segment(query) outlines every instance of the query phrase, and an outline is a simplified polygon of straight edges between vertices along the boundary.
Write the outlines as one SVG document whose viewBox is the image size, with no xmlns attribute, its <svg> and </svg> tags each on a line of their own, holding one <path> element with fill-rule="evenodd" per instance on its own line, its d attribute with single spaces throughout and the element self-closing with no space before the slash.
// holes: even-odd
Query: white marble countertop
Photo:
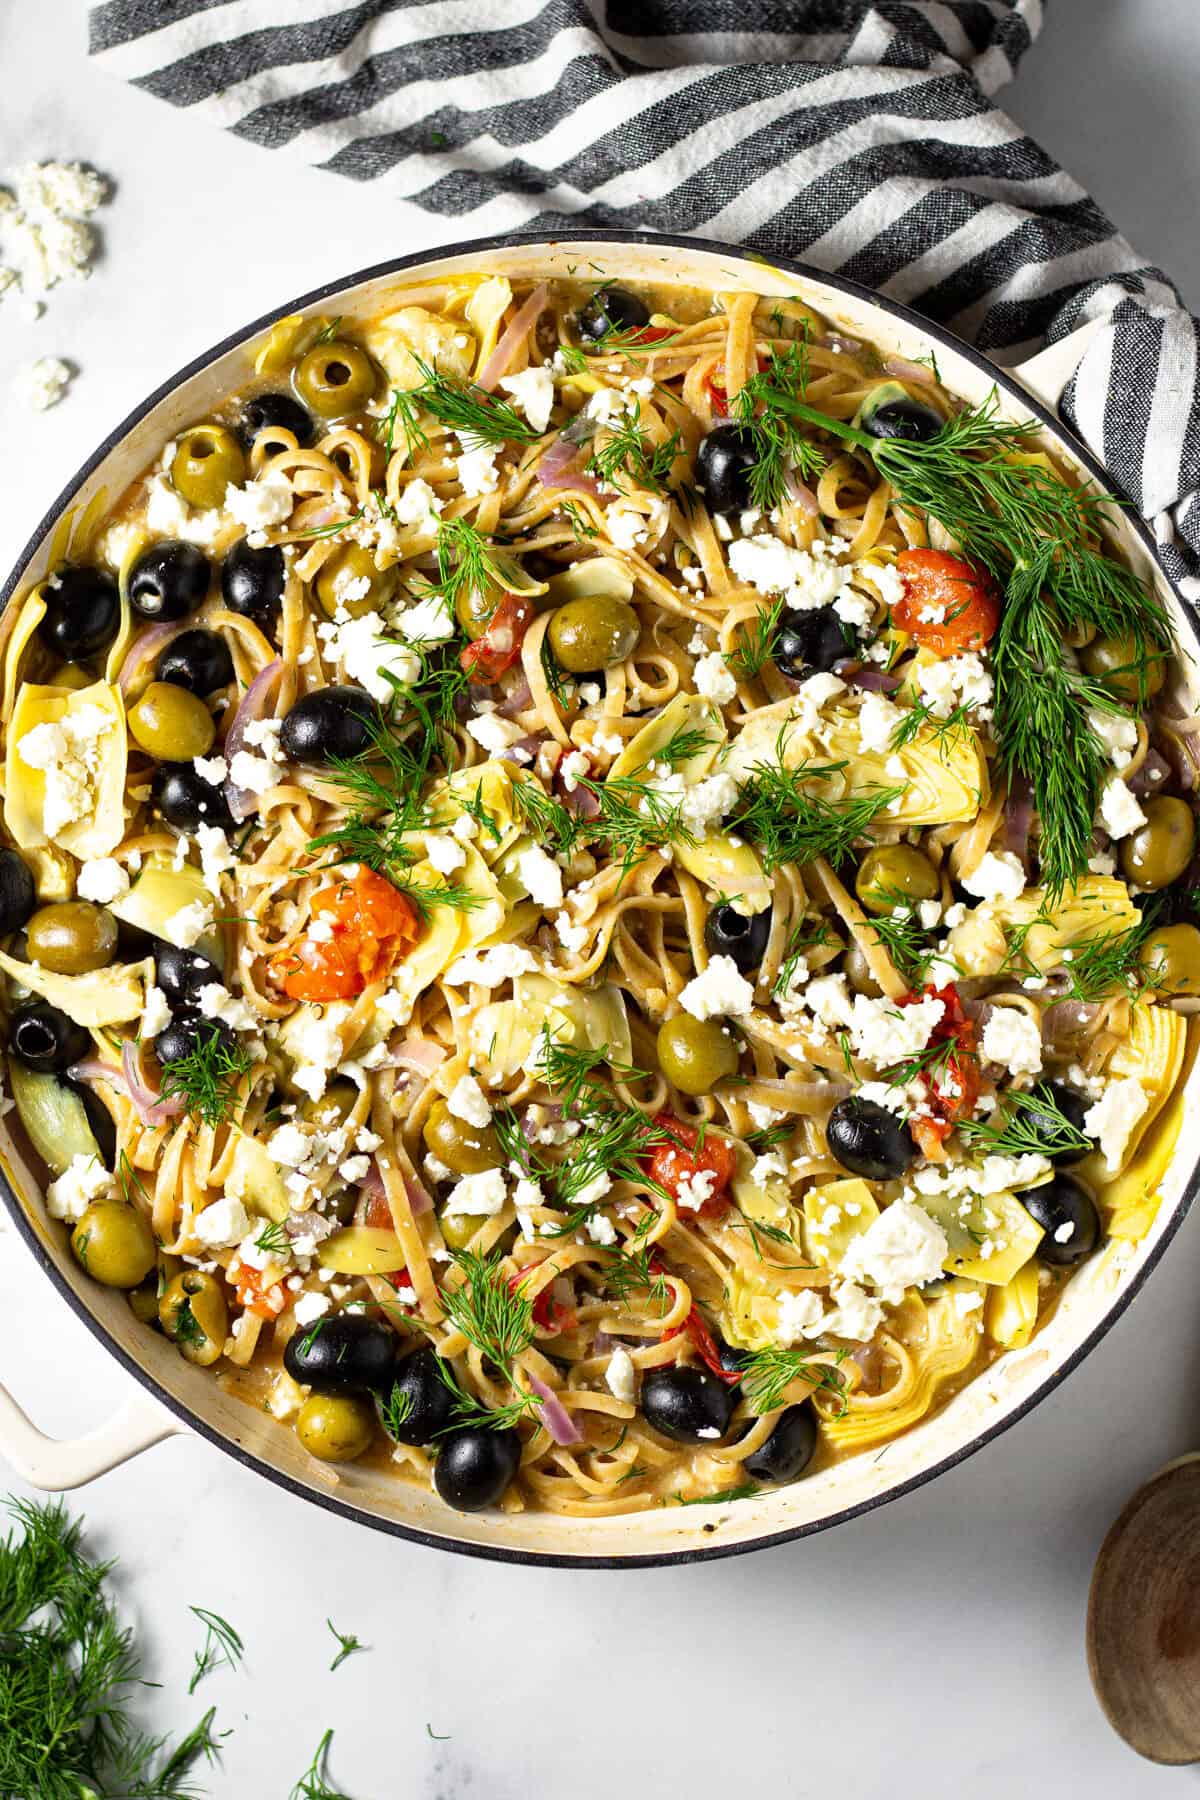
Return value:
<svg viewBox="0 0 1200 1800">
<path fill-rule="evenodd" d="M 1018 1428 L 933 1486 L 830 1535 L 756 1556 L 679 1571 L 559 1573 L 469 1562 L 361 1531 L 281 1493 L 198 1440 L 174 1440 L 75 1497 L 99 1550 L 120 1556 L 123 1594 L 165 1689 L 152 1698 L 156 1723 L 190 1722 L 212 1700 L 232 1733 L 213 1795 L 283 1800 L 327 1725 L 335 1728 L 334 1776 L 356 1800 L 511 1800 L 569 1789 L 578 1800 L 663 1792 L 713 1800 L 743 1784 L 768 1794 L 874 1800 L 909 1784 L 931 1797 L 969 1792 L 977 1800 L 1068 1791 L 1114 1800 L 1180 1791 L 1186 1777 L 1142 1765 L 1109 1734 L 1089 1690 L 1081 1638 L 1090 1564 L 1109 1520 L 1137 1482 L 1200 1436 L 1194 1397 L 1200 1354 L 1200 1219 L 1191 1220 L 1141 1298 L 1079 1371 Z M 20 6 L 0 3 L 0 176 L 31 156 L 82 157 L 115 177 L 118 198 L 101 217 L 107 256 L 91 282 L 58 298 L 41 324 L 0 323 L 0 388 L 36 354 L 63 354 L 82 370 L 67 404 L 0 434 L 0 568 L 6 569 L 42 511 L 102 434 L 160 379 L 245 319 L 328 276 L 435 240 L 432 225 L 411 208 L 231 140 L 88 69 L 76 5 Z M 1193 0 L 1058 0 L 1042 43 L 1006 103 L 1198 300 L 1200 252 L 1189 209 L 1200 169 L 1200 25 Z M 119 1404 L 128 1380 L 41 1280 L 11 1228 L 0 1237 L 0 1375 L 46 1429 L 81 1432 Z M 188 1603 L 225 1613 L 247 1639 L 244 1671 L 214 1675 L 189 1703 L 183 1693 L 196 1638 Z M 373 1646 L 331 1675 L 327 1617 Z"/>
</svg>

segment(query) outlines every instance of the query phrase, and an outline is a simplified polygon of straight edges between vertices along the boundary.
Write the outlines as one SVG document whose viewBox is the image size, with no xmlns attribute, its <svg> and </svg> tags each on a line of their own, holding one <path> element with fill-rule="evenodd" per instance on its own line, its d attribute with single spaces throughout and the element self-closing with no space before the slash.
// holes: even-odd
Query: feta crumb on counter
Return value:
<svg viewBox="0 0 1200 1800">
<path fill-rule="evenodd" d="M 70 364 L 59 357 L 43 356 L 19 373 L 16 379 L 17 394 L 32 411 L 46 411 L 59 403 L 66 393 L 74 372 Z"/>
</svg>

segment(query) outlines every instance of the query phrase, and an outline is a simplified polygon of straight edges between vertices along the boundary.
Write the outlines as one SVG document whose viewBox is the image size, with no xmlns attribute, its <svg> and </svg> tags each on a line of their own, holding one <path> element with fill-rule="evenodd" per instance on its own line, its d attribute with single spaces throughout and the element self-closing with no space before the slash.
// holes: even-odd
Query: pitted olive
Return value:
<svg viewBox="0 0 1200 1800">
<path fill-rule="evenodd" d="M 216 1362 L 223 1353 L 228 1331 L 228 1309 L 221 1280 L 211 1274 L 190 1267 L 169 1282 L 159 1301 L 159 1321 L 166 1335 L 171 1338 L 185 1359 L 201 1366 L 208 1366 Z"/>
<path fill-rule="evenodd" d="M 708 1093 L 721 1081 L 737 1073 L 739 1056 L 737 1044 L 715 1019 L 699 1020 L 684 1011 L 663 1023 L 658 1033 L 656 1046 L 659 1065 L 664 1075 L 680 1092 L 694 1096 Z"/>
<path fill-rule="evenodd" d="M 1111 693 L 1124 700 L 1137 701 L 1152 697 L 1160 691 L 1164 683 L 1167 653 L 1148 645 L 1141 653 L 1132 638 L 1097 637 L 1081 649 L 1080 660 L 1086 672 L 1100 680 Z"/>
<path fill-rule="evenodd" d="M 493 1125 L 478 1128 L 451 1113 L 445 1100 L 440 1099 L 433 1104 L 423 1126 L 423 1139 L 428 1151 L 457 1175 L 467 1175 L 502 1166 L 505 1159 Z"/>
<path fill-rule="evenodd" d="M 1195 820 L 1191 809 L 1183 799 L 1170 796 L 1160 796 L 1142 802 L 1146 823 L 1120 842 L 1120 867 L 1127 880 L 1145 889 L 1158 890 L 1178 879 L 1191 861 L 1195 844 Z"/>
<path fill-rule="evenodd" d="M 375 1414 L 373 1405 L 358 1396 L 330 1394 L 313 1394 L 302 1406 L 296 1420 L 296 1434 L 306 1451 L 318 1460 L 337 1463 L 355 1460 L 369 1448 L 375 1433 Z"/>
<path fill-rule="evenodd" d="M 1200 995 L 1200 929 L 1192 925 L 1180 923 L 1163 927 L 1151 933 L 1142 947 L 1139 959 L 1141 968 L 1154 988 L 1167 995 L 1184 996 Z"/>
<path fill-rule="evenodd" d="M 97 1198 L 88 1205 L 72 1233 L 71 1248 L 79 1263 L 92 1278 L 103 1285 L 125 1289 L 137 1288 L 155 1264 L 157 1250 L 150 1224 L 141 1211 L 122 1200 Z"/>
<path fill-rule="evenodd" d="M 303 357 L 295 370 L 294 383 L 297 393 L 309 410 L 323 419 L 341 417 L 363 406 L 371 397 L 377 385 L 376 369 L 363 349 L 344 341 L 332 340 L 313 346 Z"/>
<path fill-rule="evenodd" d="M 354 619 L 380 610 L 395 597 L 399 584 L 399 572 L 395 566 L 382 570 L 377 569 L 373 552 L 364 546 L 351 543 L 338 550 L 320 568 L 315 583 L 317 596 L 325 613 L 332 618 L 341 610 Z"/>
<path fill-rule="evenodd" d="M 189 505 L 203 511 L 223 506 L 227 487 L 241 485 L 245 478 L 246 464 L 244 450 L 230 431 L 213 423 L 190 428 L 180 436 L 170 468 L 171 484 Z"/>
<path fill-rule="evenodd" d="M 632 653 L 640 635 L 640 623 L 632 607 L 620 599 L 598 595 L 589 595 L 567 603 L 552 614 L 547 634 L 555 657 L 561 667 L 571 673 L 580 674 L 602 669 L 622 661 Z"/>
<path fill-rule="evenodd" d="M 879 915 L 889 914 L 896 905 L 916 906 L 919 902 L 937 898 L 941 891 L 939 875 L 927 857 L 916 847 L 904 844 L 894 844 L 871 849 L 865 856 L 856 876 L 855 893 L 867 912 Z"/>
</svg>

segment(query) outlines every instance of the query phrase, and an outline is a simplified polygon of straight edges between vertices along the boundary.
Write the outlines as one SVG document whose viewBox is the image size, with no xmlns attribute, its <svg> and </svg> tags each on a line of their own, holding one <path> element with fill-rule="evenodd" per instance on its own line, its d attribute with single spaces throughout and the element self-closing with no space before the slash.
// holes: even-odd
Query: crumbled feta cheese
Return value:
<svg viewBox="0 0 1200 1800">
<path fill-rule="evenodd" d="M 415 477 L 400 490 L 395 507 L 395 518 L 402 524 L 436 524 L 437 515 L 441 514 L 445 503 L 423 477 Z"/>
<path fill-rule="evenodd" d="M 517 976 L 537 969 L 537 958 L 523 945 L 505 943 L 492 946 L 481 952 L 462 955 L 440 978 L 448 985 L 459 986 L 475 983 L 479 985 L 494 988 Z"/>
<path fill-rule="evenodd" d="M 95 808 L 97 784 L 102 762 L 101 740 L 113 729 L 115 720 L 98 705 L 86 704 L 68 712 L 57 722 L 42 722 L 23 735 L 16 747 L 19 759 L 44 775 L 43 830 L 51 840 L 67 826 L 89 817 Z"/>
<path fill-rule="evenodd" d="M 611 1219 L 605 1214 L 600 1213 L 586 1220 L 585 1228 L 588 1238 L 599 1245 L 607 1247 L 615 1243 L 617 1239 L 616 1229 Z"/>
<path fill-rule="evenodd" d="M 514 375 L 500 378 L 499 386 L 510 395 L 535 431 L 542 433 L 547 430 L 555 396 L 553 376 L 548 367 L 529 368 Z"/>
<path fill-rule="evenodd" d="M 1015 899 L 1024 891 L 1026 876 L 1020 860 L 1012 853 L 1005 851 L 997 853 L 988 850 L 974 871 L 962 877 L 962 885 L 968 892 L 985 901 Z"/>
<path fill-rule="evenodd" d="M 257 1032 L 262 1028 L 263 1020 L 245 1000 L 233 994 L 219 982 L 209 982 L 200 987 L 197 996 L 197 1003 L 203 1016 L 220 1021 L 236 1031 Z"/>
<path fill-rule="evenodd" d="M 230 761 L 229 775 L 233 785 L 258 797 L 278 784 L 280 776 L 277 766 L 266 758 L 245 750 L 238 750 Z"/>
<path fill-rule="evenodd" d="M 1110 838 L 1118 840 L 1131 835 L 1146 824 L 1146 817 L 1136 797 L 1120 775 L 1112 775 L 1105 783 L 1100 798 L 1100 821 Z"/>
<path fill-rule="evenodd" d="M 787 1348 L 802 1338 L 817 1336 L 823 1327 L 824 1309 L 821 1295 L 816 1289 L 803 1289 L 798 1291 L 785 1290 L 779 1294 L 777 1323 L 775 1334 L 778 1343 Z"/>
<path fill-rule="evenodd" d="M 1084 1116 L 1082 1128 L 1086 1134 L 1098 1140 L 1109 1174 L 1120 1170 L 1130 1136 L 1149 1108 L 1149 1099 L 1140 1083 L 1135 1078 L 1124 1078 L 1109 1082 L 1099 1100 L 1089 1108 Z"/>
<path fill-rule="evenodd" d="M 618 1346 L 611 1354 L 605 1373 L 606 1384 L 614 1397 L 623 1402 L 633 1403 L 636 1391 L 636 1369 L 631 1355 L 625 1347 Z"/>
<path fill-rule="evenodd" d="M 209 548 L 219 535 L 223 525 L 223 514 L 219 508 L 193 512 L 163 474 L 154 474 L 147 484 L 145 522 L 150 531 L 159 536 L 179 539 Z"/>
<path fill-rule="evenodd" d="M 679 996 L 680 1005 L 697 1020 L 704 1020 L 721 1015 L 744 1016 L 753 1009 L 753 987 L 738 970 L 732 958 L 726 955 L 712 957 L 706 969 L 687 983 Z"/>
<path fill-rule="evenodd" d="M 854 997 L 849 1027 L 855 1051 L 865 1060 L 881 1066 L 890 1065 L 917 1054 L 926 1048 L 932 1032 L 942 1018 L 945 1010 L 943 1002 L 932 995 L 903 1008 L 887 998 L 873 998 L 859 994 Z"/>
<path fill-rule="evenodd" d="M 719 705 L 724 705 L 736 698 L 737 682 L 722 653 L 715 652 L 701 657 L 696 663 L 694 670 L 695 692 Z"/>
<path fill-rule="evenodd" d="M 49 1184 L 46 1191 L 47 1210 L 52 1218 L 76 1223 L 92 1200 L 109 1191 L 112 1185 L 110 1176 L 98 1157 L 75 1154 L 65 1171 Z"/>
<path fill-rule="evenodd" d="M 40 358 L 18 375 L 16 384 L 20 395 L 31 410 L 46 411 L 56 405 L 64 396 L 73 374 L 71 366 L 60 358 L 46 356 Z"/>
<path fill-rule="evenodd" d="M 839 1273 L 845 1278 L 877 1288 L 886 1304 L 898 1304 L 909 1287 L 920 1286 L 938 1276 L 950 1249 L 944 1228 L 922 1207 L 902 1197 L 886 1207 L 868 1227 L 853 1238 L 841 1262 Z"/>
<path fill-rule="evenodd" d="M 129 891 L 130 879 L 124 868 L 113 857 L 104 857 L 82 864 L 76 884 L 76 891 L 79 898 L 101 905 L 107 905 Z"/>
<path fill-rule="evenodd" d="M 499 473 L 495 467 L 499 446 L 484 443 L 474 444 L 468 438 L 460 437 L 461 452 L 457 462 L 457 475 L 464 495 L 470 497 L 480 496 L 495 491 L 499 484 Z"/>
<path fill-rule="evenodd" d="M 446 1203 L 446 1211 L 457 1216 L 493 1216 L 501 1211 L 506 1201 L 506 1184 L 503 1172 L 498 1169 L 490 1169 L 461 1177 L 451 1191 Z"/>
<path fill-rule="evenodd" d="M 249 482 L 240 487 L 231 483 L 226 486 L 225 507 L 231 518 L 245 529 L 252 544 L 256 538 L 261 542 L 267 529 L 288 519 L 293 508 L 295 497 L 289 480 L 281 474 L 270 474 Z"/>
<path fill-rule="evenodd" d="M 996 1006 L 985 1023 L 982 1036 L 982 1051 L 986 1060 L 1004 1066 L 1012 1075 L 1037 1074 L 1042 1069 L 1042 1039 L 1038 1021 L 1016 1007 Z"/>
<path fill-rule="evenodd" d="M 797 549 L 768 534 L 740 538 L 729 545 L 728 558 L 731 570 L 739 579 L 767 595 L 785 594 L 788 606 L 797 610 L 811 610 L 832 604 L 842 588 L 847 571 L 838 560 L 836 551 L 818 539 L 810 551 Z"/>
<path fill-rule="evenodd" d="M 850 1025 L 853 1014 L 853 1000 L 848 991 L 845 974 L 832 974 L 812 979 L 804 990 L 804 1003 L 826 1027 L 843 1030 Z"/>
<path fill-rule="evenodd" d="M 410 686 L 418 680 L 421 668 L 420 658 L 413 650 L 382 632 L 377 614 L 367 613 L 357 618 L 337 618 L 332 622 L 318 627 L 318 635 L 325 644 L 331 659 L 339 663 L 346 678 L 363 686 L 371 696 L 382 704 L 394 698 L 397 684 Z M 238 779 L 235 767 L 234 780 L 243 785 Z"/>
<path fill-rule="evenodd" d="M 518 875 L 535 904 L 546 910 L 561 906 L 563 901 L 563 872 L 558 863 L 539 846 L 534 845 L 520 855 L 517 862 Z"/>
<path fill-rule="evenodd" d="M 297 1059 L 292 1078 L 296 1086 L 316 1101 L 324 1094 L 330 1071 L 337 1067 L 342 1057 L 340 1023 L 348 1014 L 348 1007 L 328 1007 L 323 1017 L 305 1016 L 292 1035 L 291 1047 Z"/>
<path fill-rule="evenodd" d="M 144 1039 L 150 1040 L 156 1037 L 164 1030 L 171 1020 L 171 1007 L 163 990 L 155 985 L 147 987 L 142 1017 L 142 1035 Z"/>
<path fill-rule="evenodd" d="M 991 676 L 980 656 L 973 652 L 916 665 L 916 679 L 920 697 L 933 717 L 945 720 L 960 705 L 970 707 L 981 724 L 990 718 L 990 704 L 993 698 L 993 684 Z"/>
<path fill-rule="evenodd" d="M 210 758 L 200 757 L 193 758 L 193 767 L 202 780 L 212 786 L 219 786 L 224 782 L 229 773 L 227 760 L 222 756 L 218 755 Z"/>
<path fill-rule="evenodd" d="M 428 860 L 441 875 L 448 876 L 464 865 L 466 858 L 465 850 L 459 841 L 449 834 L 431 833 L 425 837 L 425 853 Z"/>
<path fill-rule="evenodd" d="M 905 715 L 884 695 L 868 691 L 863 700 L 858 714 L 859 748 L 865 754 L 887 751 L 890 747 L 896 730 Z"/>
<path fill-rule="evenodd" d="M 167 941 L 179 948 L 190 948 L 211 929 L 214 919 L 212 908 L 206 901 L 196 900 L 177 911 L 167 919 L 163 927 L 163 934 Z"/>
<path fill-rule="evenodd" d="M 298 1296 L 293 1307 L 293 1316 L 298 1326 L 303 1328 L 312 1324 L 331 1310 L 331 1301 L 327 1295 L 305 1291 Z"/>
<path fill-rule="evenodd" d="M 266 1149 L 272 1159 L 283 1166 L 297 1168 L 309 1158 L 313 1146 L 308 1134 L 293 1123 L 285 1123 L 272 1132 L 266 1143 Z"/>
<path fill-rule="evenodd" d="M 507 720 L 494 712 L 482 712 L 477 717 L 466 720 L 466 731 L 490 754 L 495 754 L 509 748 L 526 735 L 525 729 L 514 721 Z"/>
<path fill-rule="evenodd" d="M 220 877 L 222 873 L 235 867 L 237 860 L 224 832 L 220 827 L 201 824 L 196 828 L 195 837 L 200 852 L 202 874 L 206 887 L 215 897 L 220 895 Z"/>
<path fill-rule="evenodd" d="M 455 634 L 456 624 L 445 596 L 441 594 L 431 594 L 395 614 L 396 627 L 408 643 L 433 646 L 446 642 Z"/>
<path fill-rule="evenodd" d="M 17 173 L 17 205 L 23 212 L 44 212 L 57 215 L 88 215 L 106 200 L 108 192 L 106 179 L 80 163 L 51 162 L 27 165 Z"/>
<path fill-rule="evenodd" d="M 242 1200 L 225 1195 L 204 1208 L 195 1218 L 195 1236 L 208 1249 L 228 1248 L 238 1244 L 251 1228 L 251 1220 Z"/>
<path fill-rule="evenodd" d="M 610 1176 L 602 1171 L 577 1191 L 574 1197 L 574 1205 L 581 1208 L 595 1205 L 609 1193 L 613 1185 Z"/>
<path fill-rule="evenodd" d="M 1087 716 L 1089 727 L 1105 747 L 1111 761 L 1118 771 L 1128 766 L 1138 742 L 1138 726 L 1133 718 L 1124 713 L 1098 708 L 1090 708 Z"/>
<path fill-rule="evenodd" d="M 676 1198 L 679 1206 L 686 1210 L 697 1211 L 711 1198 L 718 1182 L 715 1172 L 708 1170 L 698 1170 L 691 1174 L 681 1173 L 675 1183 Z"/>
<path fill-rule="evenodd" d="M 485 1129 L 492 1121 L 492 1109 L 477 1079 L 469 1074 L 463 1074 L 446 1097 L 447 1109 L 451 1115 L 478 1129 Z"/>
</svg>

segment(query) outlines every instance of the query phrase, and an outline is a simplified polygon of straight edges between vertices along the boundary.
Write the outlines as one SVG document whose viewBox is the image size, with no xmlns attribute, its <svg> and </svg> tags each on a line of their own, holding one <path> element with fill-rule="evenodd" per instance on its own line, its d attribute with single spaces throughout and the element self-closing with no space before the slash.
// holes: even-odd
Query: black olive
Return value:
<svg viewBox="0 0 1200 1800">
<path fill-rule="evenodd" d="M 728 1372 L 742 1371 L 747 1364 L 748 1352 L 731 1345 L 714 1331 L 713 1336 L 717 1348 L 718 1358 L 722 1368 Z"/>
<path fill-rule="evenodd" d="M 159 657 L 155 670 L 157 680 L 180 686 L 202 698 L 229 684 L 235 677 L 230 649 L 224 638 L 215 632 L 201 628 L 194 628 L 184 632 L 170 643 Z"/>
<path fill-rule="evenodd" d="M 102 1163 L 111 1171 L 116 1167 L 116 1129 L 111 1115 L 98 1096 L 86 1083 L 67 1080 L 64 1085 L 78 1095 L 100 1152 Z"/>
<path fill-rule="evenodd" d="M 229 609 L 253 620 L 264 630 L 272 624 L 278 611 L 285 584 L 285 568 L 282 550 L 277 546 L 252 547 L 243 538 L 231 547 L 224 560 L 221 573 L 222 595 Z"/>
<path fill-rule="evenodd" d="M 1052 1267 L 1070 1267 L 1080 1262 L 1093 1251 L 1101 1235 L 1101 1222 L 1096 1206 L 1084 1188 L 1070 1176 L 1057 1175 L 1043 1185 L 1019 1193 L 1015 1196 L 1045 1233 L 1035 1253 L 1039 1262 Z"/>
<path fill-rule="evenodd" d="M 727 1431 L 737 1398 L 737 1389 L 706 1368 L 695 1366 L 657 1367 L 647 1373 L 642 1381 L 640 1401 L 642 1410 L 649 1424 L 663 1435 L 681 1443 L 696 1444 L 715 1441 Z"/>
<path fill-rule="evenodd" d="M 757 969 L 765 952 L 771 929 L 771 915 L 769 910 L 747 916 L 737 911 L 731 903 L 718 904 L 709 912 L 705 927 L 705 944 L 711 956 L 727 955 L 743 975 Z"/>
<path fill-rule="evenodd" d="M 0 935 L 6 935 L 22 929 L 36 907 L 36 891 L 33 875 L 21 856 L 14 849 L 0 848 Z"/>
<path fill-rule="evenodd" d="M 57 1008 L 41 1000 L 23 1005 L 13 1012 L 9 1025 L 9 1050 L 26 1066 L 40 1073 L 60 1073 L 86 1055 L 91 1044 L 90 1034 Z"/>
<path fill-rule="evenodd" d="M 903 1175 L 916 1157 L 916 1149 L 909 1127 L 887 1109 L 877 1103 L 851 1096 L 833 1107 L 826 1128 L 826 1140 L 829 1151 L 839 1163 L 853 1174 L 872 1180 L 892 1180 Z"/>
<path fill-rule="evenodd" d="M 61 656 L 68 659 L 89 656 L 107 647 L 116 637 L 120 621 L 120 602 L 117 584 L 112 575 L 99 569 L 82 567 L 64 567 L 46 583 L 42 591 L 46 612 L 37 629 L 40 637 Z"/>
<path fill-rule="evenodd" d="M 168 823 L 182 830 L 189 830 L 203 824 L 230 830 L 234 824 L 223 789 L 205 780 L 190 763 L 170 762 L 158 765 L 152 783 L 152 796 L 154 805 Z"/>
<path fill-rule="evenodd" d="M 807 1469 L 815 1451 L 817 1439 L 817 1422 L 813 1408 L 806 1402 L 785 1408 L 763 1445 L 744 1459 L 743 1468 L 751 1479 L 779 1485 L 796 1480 Z"/>
<path fill-rule="evenodd" d="M 199 606 L 208 593 L 211 580 L 211 568 L 207 557 L 194 544 L 166 539 L 154 545 L 142 554 L 134 565 L 129 578 L 130 606 L 143 618 L 160 621 L 172 621 L 182 618 Z"/>
<path fill-rule="evenodd" d="M 285 1348 L 283 1361 L 287 1373 L 298 1383 L 310 1385 L 319 1394 L 353 1394 L 385 1391 L 390 1385 L 396 1368 L 397 1336 L 388 1325 L 358 1313 L 340 1313 L 320 1318 L 312 1328 L 297 1329 Z"/>
<path fill-rule="evenodd" d="M 722 514 L 748 507 L 750 503 L 749 472 L 758 459 L 758 451 L 751 433 L 744 426 L 726 423 L 718 426 L 701 440 L 695 460 L 696 477 L 709 511 Z"/>
<path fill-rule="evenodd" d="M 615 286 L 598 289 L 580 312 L 578 322 L 581 334 L 595 342 L 610 332 L 638 330 L 648 324 L 650 313 L 640 298 Z"/>
<path fill-rule="evenodd" d="M 779 631 L 772 653 L 776 666 L 784 676 L 801 680 L 815 671 L 828 671 L 857 650 L 858 640 L 852 628 L 837 616 L 832 606 L 789 614 L 788 623 Z"/>
<path fill-rule="evenodd" d="M 1083 1135 L 1083 1122 L 1088 1105 L 1077 1092 L 1059 1082 L 1047 1080 L 1038 1083 L 1031 1091 L 1020 1113 L 1020 1125 L 1036 1142 L 1037 1152 L 1053 1162 L 1069 1165 L 1080 1161 L 1089 1154 L 1093 1146 L 1090 1142 L 1082 1147 L 1062 1146 L 1062 1127 L 1057 1115 L 1061 1114 L 1078 1134 Z M 1049 1103 L 1050 1110 L 1039 1110 L 1038 1099 Z"/>
<path fill-rule="evenodd" d="M 927 442 L 938 434 L 946 422 L 934 409 L 912 398 L 899 383 L 888 382 L 873 390 L 863 402 L 856 421 L 866 432 L 877 438 Z"/>
<path fill-rule="evenodd" d="M 185 1006 L 176 1011 L 168 1023 L 153 1041 L 154 1053 L 164 1067 L 184 1060 L 201 1047 L 215 1040 L 231 1054 L 236 1047 L 236 1039 L 230 1028 L 221 1021 L 205 1017 L 195 1007 Z"/>
<path fill-rule="evenodd" d="M 171 1003 L 176 1005 L 194 1000 L 203 986 L 222 982 L 222 973 L 210 959 L 193 948 L 183 948 L 157 940 L 154 945 L 155 975 L 156 983 Z"/>
<path fill-rule="evenodd" d="M 240 433 L 248 445 L 264 430 L 273 428 L 286 430 L 292 433 L 301 447 L 306 447 L 313 441 L 314 433 L 311 417 L 302 404 L 289 394 L 278 392 L 264 392 L 249 399 L 243 408 L 240 420 Z"/>
<path fill-rule="evenodd" d="M 362 754 L 370 745 L 373 733 L 380 723 L 380 710 L 374 699 L 361 687 L 336 685 L 316 690 L 297 701 L 283 720 L 279 740 L 284 753 L 294 761 L 318 765 L 334 757 L 352 757 Z"/>
<path fill-rule="evenodd" d="M 431 1348 L 422 1348 L 406 1357 L 397 1369 L 389 1390 L 378 1395 L 377 1408 L 383 1428 L 394 1441 L 410 1444 L 427 1444 L 449 1424 L 454 1403 L 453 1394 L 439 1371 L 446 1366 Z"/>
<path fill-rule="evenodd" d="M 495 1504 L 501 1497 L 516 1474 L 521 1458 L 521 1437 L 514 1428 L 495 1430 L 485 1427 L 467 1427 L 450 1434 L 442 1441 L 434 1469 L 434 1483 L 439 1496 L 451 1507 L 464 1512 L 478 1511 Z"/>
</svg>

